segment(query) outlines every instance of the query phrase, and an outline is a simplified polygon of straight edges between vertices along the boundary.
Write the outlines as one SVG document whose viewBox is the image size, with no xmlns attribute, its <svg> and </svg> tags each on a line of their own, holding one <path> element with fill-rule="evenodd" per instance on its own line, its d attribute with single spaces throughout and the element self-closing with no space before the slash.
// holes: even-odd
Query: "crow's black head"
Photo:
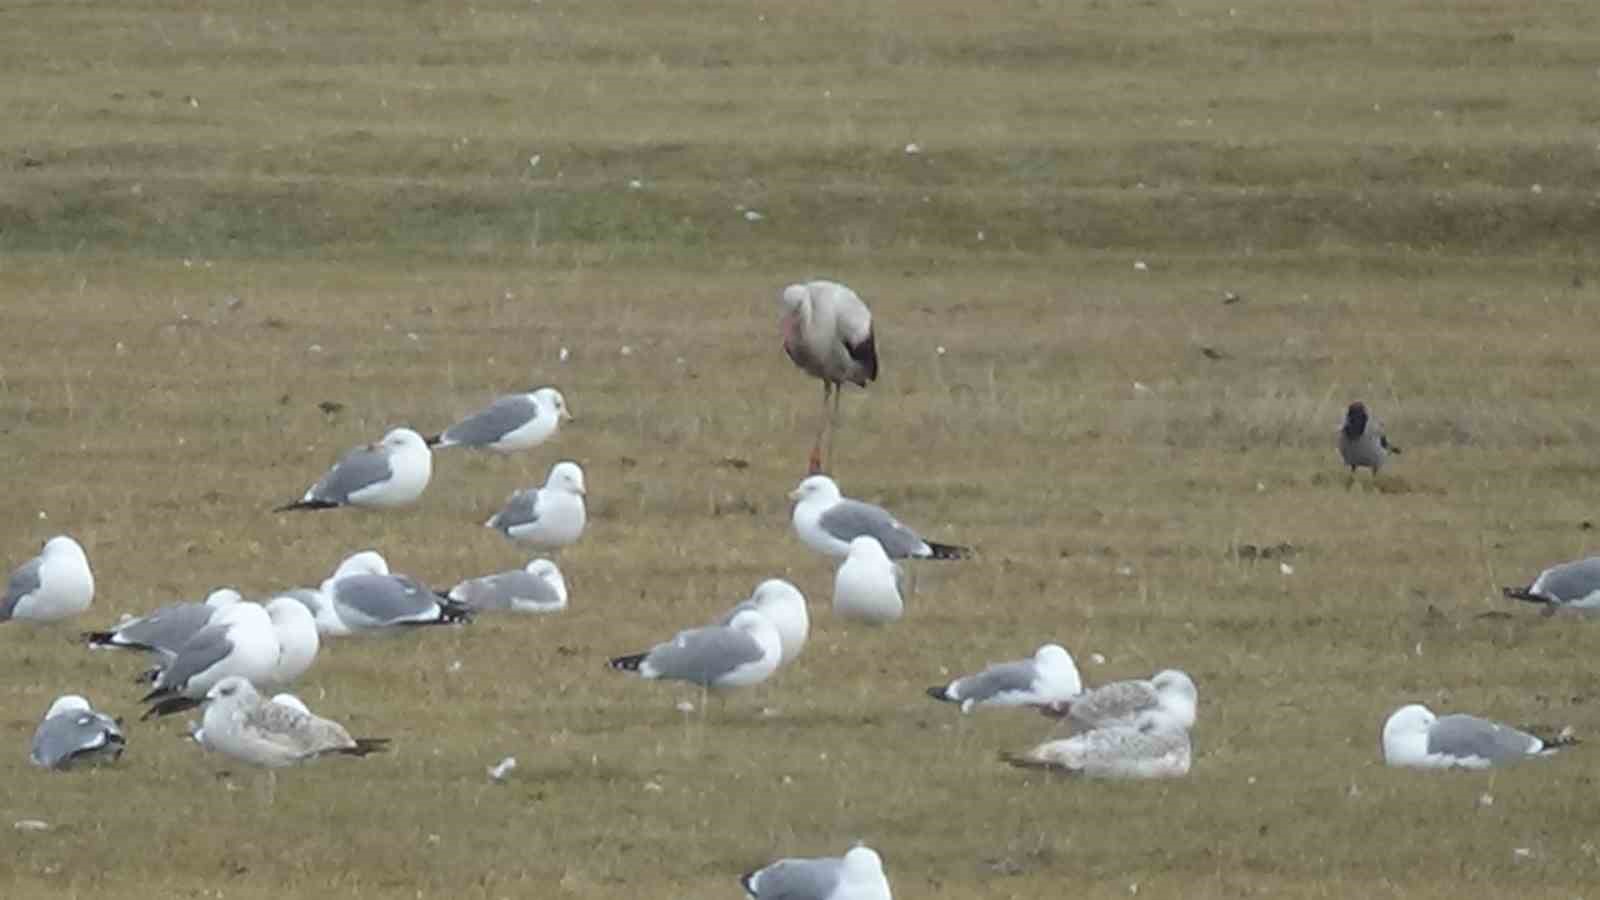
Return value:
<svg viewBox="0 0 1600 900">
<path fill-rule="evenodd" d="M 1364 403 L 1359 401 L 1351 403 L 1347 410 L 1343 427 L 1343 434 L 1350 439 L 1356 439 L 1362 437 L 1368 422 L 1368 413 Z"/>
</svg>

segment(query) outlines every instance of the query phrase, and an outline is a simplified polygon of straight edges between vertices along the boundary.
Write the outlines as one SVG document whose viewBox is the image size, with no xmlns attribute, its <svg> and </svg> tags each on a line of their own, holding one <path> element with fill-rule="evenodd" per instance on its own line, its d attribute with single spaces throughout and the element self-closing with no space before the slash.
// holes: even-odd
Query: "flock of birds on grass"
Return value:
<svg viewBox="0 0 1600 900">
<path fill-rule="evenodd" d="M 227 587 L 84 636 L 92 647 L 142 651 L 155 663 L 143 676 L 147 719 L 204 706 L 189 735 L 204 748 L 270 771 L 332 755 L 363 756 L 387 748 L 387 739 L 353 737 L 340 723 L 318 716 L 287 690 L 314 664 L 324 639 L 422 626 L 467 623 L 479 612 L 560 612 L 569 600 L 563 574 L 552 560 L 537 557 L 524 568 L 465 580 L 442 594 L 390 568 L 383 556 L 370 549 L 348 556 L 320 586 L 287 588 L 256 604 Z M 846 497 L 822 468 L 831 451 L 843 384 L 868 385 L 879 374 L 871 313 L 855 292 L 837 282 L 817 281 L 789 286 L 781 293 L 783 346 L 793 363 L 823 383 L 822 414 L 806 477 L 791 493 L 793 530 L 806 546 L 838 562 L 832 608 L 840 618 L 878 626 L 904 616 L 907 581 L 902 561 L 966 559 L 969 548 L 927 540 L 879 506 Z M 928 689 L 929 696 L 969 712 L 978 706 L 1032 708 L 1073 732 L 1020 753 L 1001 754 L 1010 764 L 1102 778 L 1169 778 L 1188 773 L 1199 693 L 1193 680 L 1179 668 L 1086 689 L 1072 655 L 1061 645 L 1047 642 L 1027 658 L 995 665 Z M 560 391 L 550 387 L 503 397 L 432 438 L 398 427 L 376 443 L 349 451 L 299 499 L 276 512 L 352 507 L 386 509 L 417 502 L 431 479 L 434 452 L 456 446 L 511 454 L 542 445 L 572 416 Z M 811 628 L 806 600 L 794 584 L 770 578 L 717 622 L 684 630 L 646 651 L 611 658 L 610 667 L 645 679 L 683 681 L 710 691 L 762 683 L 800 654 Z M 1392 766 L 1486 768 L 1546 754 L 1573 741 L 1569 733 L 1544 738 L 1470 715 L 1438 716 L 1420 704 L 1394 711 L 1381 730 L 1384 758 Z M 76 540 L 62 534 L 12 572 L 0 605 L 0 621 L 60 622 L 89 610 L 96 585 L 84 550 Z M 887 900 L 891 893 L 879 854 L 859 844 L 838 857 L 780 860 L 741 878 L 750 897 L 792 900 Z M 513 541 L 552 552 L 579 541 L 586 524 L 584 471 L 565 460 L 553 465 L 543 486 L 517 492 L 484 524 Z M 33 736 L 31 762 L 51 770 L 120 757 L 126 743 L 120 720 L 95 710 L 83 696 L 69 693 L 53 701 Z M 1600 608 L 1600 556 L 1547 569 L 1527 587 L 1505 589 L 1506 596 L 1556 607 Z M 1349 405 L 1336 444 L 1353 480 L 1360 467 L 1377 473 L 1397 448 L 1362 402 Z"/>
</svg>

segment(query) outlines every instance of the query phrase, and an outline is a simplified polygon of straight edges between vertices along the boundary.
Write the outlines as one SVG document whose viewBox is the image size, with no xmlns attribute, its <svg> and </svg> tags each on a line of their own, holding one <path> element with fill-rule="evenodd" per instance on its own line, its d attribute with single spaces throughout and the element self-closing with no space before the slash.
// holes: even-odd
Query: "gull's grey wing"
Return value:
<svg viewBox="0 0 1600 900">
<path fill-rule="evenodd" d="M 208 624 L 216 609 L 201 603 L 185 602 L 163 606 L 147 616 L 134 620 L 112 631 L 117 643 L 143 648 L 170 656 L 177 654 L 185 643 Z"/>
<path fill-rule="evenodd" d="M 386 452 L 381 448 L 374 446 L 363 446 L 347 452 L 310 491 L 310 499 L 338 503 L 349 503 L 350 495 L 392 477 L 393 472 Z"/>
<path fill-rule="evenodd" d="M 841 881 L 843 863 L 842 859 L 823 858 L 819 859 L 782 859 L 747 876 L 744 880 L 747 889 L 758 900 L 827 900 Z"/>
<path fill-rule="evenodd" d="M 77 757 L 104 753 L 119 754 L 123 739 L 120 729 L 111 717 L 90 711 L 77 710 L 59 714 L 46 719 L 39 725 L 33 737 L 30 759 L 35 765 L 50 768 L 66 768 Z"/>
<path fill-rule="evenodd" d="M 979 673 L 958 679 L 953 686 L 956 697 L 960 700 L 982 701 L 1005 692 L 1030 690 L 1038 672 L 1030 659 L 1005 663 L 991 666 Z"/>
<path fill-rule="evenodd" d="M 215 665 L 229 655 L 235 647 L 228 635 L 228 625 L 210 625 L 200 630 L 181 647 L 177 654 L 159 674 L 155 683 L 155 690 L 179 692 L 189 679 Z"/>
<path fill-rule="evenodd" d="M 764 655 L 761 645 L 746 632 L 721 626 L 713 626 L 680 632 L 674 640 L 655 645 L 643 661 L 657 673 L 657 677 L 689 681 L 698 684 L 709 684 L 740 666 L 759 660 Z"/>
<path fill-rule="evenodd" d="M 440 599 L 426 586 L 407 576 L 385 575 L 355 575 L 338 579 L 332 584 L 331 594 L 340 619 L 352 629 L 377 628 L 417 621 L 430 621 L 438 617 Z"/>
<path fill-rule="evenodd" d="M 1070 700 L 1067 706 L 1068 714 L 1074 721 L 1091 726 L 1131 717 L 1147 709 L 1154 708 L 1158 699 L 1154 686 L 1147 680 L 1129 680 L 1111 683 L 1088 691 Z"/>
<path fill-rule="evenodd" d="M 523 570 L 513 570 L 470 580 L 460 583 L 450 591 L 450 597 L 479 610 L 505 610 L 518 608 L 518 604 L 534 607 L 558 608 L 561 604 L 561 598 L 548 582 Z"/>
<path fill-rule="evenodd" d="M 491 518 L 490 526 L 507 533 L 511 528 L 533 524 L 539 518 L 540 512 L 538 506 L 539 488 L 521 490 L 513 494 L 502 509 Z"/>
<path fill-rule="evenodd" d="M 42 557 L 35 557 L 17 568 L 11 573 L 3 599 L 0 599 L 0 621 L 10 620 L 13 616 L 16 606 L 22 598 L 38 590 L 41 582 Z"/>
<path fill-rule="evenodd" d="M 1562 564 L 1547 569 L 1540 574 L 1532 586 L 1532 592 L 1552 598 L 1558 603 L 1569 604 L 1583 599 L 1600 590 L 1600 556 Z"/>
<path fill-rule="evenodd" d="M 1502 724 L 1468 715 L 1455 714 L 1439 718 L 1428 731 L 1428 753 L 1461 757 L 1478 757 L 1494 763 L 1508 762 L 1524 758 L 1543 745 L 1541 740 L 1534 736 Z"/>
<path fill-rule="evenodd" d="M 445 442 L 465 446 L 482 446 L 494 443 L 509 433 L 525 425 L 538 414 L 538 408 L 528 395 L 508 395 L 497 398 L 487 407 L 458 422 L 443 433 L 442 437 Z"/>
<path fill-rule="evenodd" d="M 847 543 L 857 536 L 870 535 L 876 538 L 890 558 L 905 558 L 913 555 L 925 545 L 923 539 L 879 506 L 845 498 L 827 509 L 818 519 L 819 527 L 839 540 Z"/>
</svg>

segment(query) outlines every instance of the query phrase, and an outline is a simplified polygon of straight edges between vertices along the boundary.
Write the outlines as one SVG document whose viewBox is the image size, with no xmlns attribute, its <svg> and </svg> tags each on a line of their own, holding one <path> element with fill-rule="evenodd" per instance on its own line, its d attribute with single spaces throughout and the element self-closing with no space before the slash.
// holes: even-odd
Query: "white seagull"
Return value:
<svg viewBox="0 0 1600 900">
<path fill-rule="evenodd" d="M 794 530 L 803 543 L 820 553 L 837 558 L 848 555 L 851 540 L 860 535 L 873 536 L 892 560 L 908 558 L 950 560 L 971 556 L 970 548 L 926 541 L 881 507 L 853 499 L 844 498 L 836 482 L 825 474 L 806 477 L 788 496 L 795 502 L 791 519 Z"/>
<path fill-rule="evenodd" d="M 832 458 L 832 427 L 836 427 L 840 395 L 844 383 L 849 382 L 864 388 L 877 377 L 879 367 L 870 310 L 853 290 L 830 280 L 787 285 L 779 298 L 783 312 L 780 322 L 784 349 L 795 365 L 824 384 L 822 422 L 809 458 L 809 473 L 823 472 L 822 446 L 824 434 L 828 436 L 828 459 Z"/>
<path fill-rule="evenodd" d="M 810 858 L 784 858 L 742 876 L 741 883 L 747 895 L 755 900 L 892 900 L 892 893 L 883 869 L 881 857 L 869 847 L 858 844 L 840 857 Z"/>
<path fill-rule="evenodd" d="M 1110 725 L 1064 739 L 1046 742 L 1022 754 L 1002 753 L 1002 759 L 1018 767 L 1057 770 L 1093 778 L 1145 779 L 1179 777 L 1188 773 L 1191 763 L 1191 743 L 1188 729 L 1160 711 L 1142 713 L 1130 723 Z"/>
<path fill-rule="evenodd" d="M 205 695 L 207 706 L 197 738 L 206 748 L 250 764 L 271 769 L 302 763 L 326 754 L 363 756 L 386 747 L 389 739 L 353 738 L 342 725 L 307 712 L 302 704 L 294 705 L 278 700 L 264 702 L 252 684 L 244 678 L 230 677 L 217 682 Z"/>
<path fill-rule="evenodd" d="M 848 554 L 836 571 L 833 599 L 834 614 L 842 618 L 877 625 L 896 621 L 903 616 L 904 605 L 901 587 L 902 571 L 890 559 L 877 539 L 869 535 L 859 535 L 850 542 Z"/>
<path fill-rule="evenodd" d="M 1590 557 L 1585 559 L 1560 564 L 1544 569 L 1530 585 L 1523 587 L 1503 587 L 1503 594 L 1508 598 L 1546 605 L 1546 613 L 1562 609 L 1592 610 L 1600 607 L 1600 557 Z"/>
<path fill-rule="evenodd" d="M 254 682 L 270 683 L 278 668 L 280 646 L 274 624 L 266 609 L 257 604 L 245 602 L 232 605 L 220 611 L 211 624 L 199 631 L 185 643 L 178 653 L 156 676 L 152 690 L 140 701 L 152 704 L 140 720 L 181 711 L 200 705 L 210 688 L 228 676 L 238 675 Z"/>
<path fill-rule="evenodd" d="M 339 637 L 400 628 L 463 623 L 470 620 L 472 610 L 460 602 L 440 596 L 411 576 L 391 574 L 386 560 L 375 551 L 363 551 L 347 557 L 317 591 L 294 592 L 294 596 L 310 609 L 320 634 Z"/>
<path fill-rule="evenodd" d="M 538 446 L 555 435 L 562 420 L 573 420 L 560 391 L 548 386 L 529 392 L 497 397 L 490 405 L 468 416 L 441 433 L 427 438 L 428 445 L 441 449 L 456 446 L 487 449 L 502 453 L 510 453 Z"/>
<path fill-rule="evenodd" d="M 1042 705 L 1041 712 L 1050 717 L 1068 719 L 1075 729 L 1081 731 L 1110 726 L 1131 724 L 1138 716 L 1150 711 L 1160 711 L 1185 728 L 1192 728 L 1196 722 L 1198 694 L 1196 686 L 1188 674 L 1180 670 L 1163 670 L 1149 679 L 1134 679 L 1112 682 L 1050 704 Z"/>
<path fill-rule="evenodd" d="M 0 621 L 21 620 L 40 622 L 52 622 L 74 617 L 88 609 L 94 597 L 94 579 L 85 553 L 81 545 L 70 536 L 60 535 L 48 539 L 40 554 L 17 567 L 10 575 L 4 594 L 0 599 Z"/>
<path fill-rule="evenodd" d="M 449 590 L 448 597 L 479 612 L 498 610 L 537 613 L 559 612 L 568 606 L 568 590 L 562 573 L 553 561 L 537 557 L 525 567 L 462 581 Z"/>
<path fill-rule="evenodd" d="M 1059 644 L 1049 643 L 1040 647 L 1031 658 L 991 665 L 976 674 L 959 677 L 945 684 L 928 688 L 927 693 L 936 700 L 960 704 L 961 712 L 968 713 L 976 705 L 1044 707 L 1069 700 L 1083 692 L 1080 674 L 1070 653 Z"/>
<path fill-rule="evenodd" d="M 583 469 L 575 462 L 563 461 L 552 466 L 543 487 L 519 491 L 511 495 L 504 507 L 486 522 L 485 526 L 499 531 L 509 539 L 541 548 L 559 549 L 576 542 L 582 534 L 586 521 L 585 497 L 586 491 Z"/>
<path fill-rule="evenodd" d="M 107 715 L 94 711 L 86 699 L 78 695 L 64 695 L 54 701 L 33 735 L 30 762 L 42 768 L 64 770 L 81 763 L 118 759 L 124 750 L 125 739 L 116 720 Z"/>
<path fill-rule="evenodd" d="M 772 675 L 782 661 L 782 642 L 776 627 L 764 614 L 750 609 L 736 612 L 729 625 L 715 625 L 681 631 L 671 640 L 656 645 L 648 652 L 616 657 L 609 661 L 612 669 L 637 673 L 641 678 L 684 681 L 710 688 L 742 687 L 760 683 Z"/>
<path fill-rule="evenodd" d="M 1468 715 L 1456 714 L 1439 717 L 1420 703 L 1399 708 L 1387 720 L 1381 733 L 1385 763 L 1392 767 L 1481 769 L 1512 764 L 1529 758 L 1547 756 L 1577 741 L 1566 733 L 1547 739 L 1495 722 Z"/>
<path fill-rule="evenodd" d="M 428 485 L 432 469 L 432 453 L 421 435 L 409 428 L 397 428 L 387 432 L 379 442 L 350 450 L 298 501 L 278 507 L 273 512 L 328 509 L 348 506 L 379 509 L 399 507 L 416 502 Z"/>
<path fill-rule="evenodd" d="M 243 600 L 237 589 L 219 588 L 214 590 L 201 602 L 180 602 L 165 605 L 144 616 L 125 620 L 114 628 L 101 631 L 85 632 L 82 636 L 91 648 L 113 648 L 145 651 L 169 661 L 187 640 L 211 622 L 218 611 Z"/>
<path fill-rule="evenodd" d="M 734 617 L 743 610 L 754 610 L 765 615 L 778 630 L 782 653 L 781 664 L 786 665 L 798 656 L 806 643 L 809 633 L 809 618 L 805 597 L 793 584 L 782 579 L 767 579 L 759 584 L 749 598 L 734 606 L 718 623 L 725 626 L 731 624 Z"/>
<path fill-rule="evenodd" d="M 311 612 L 299 597 L 292 592 L 276 596 L 266 603 L 265 607 L 279 645 L 279 654 L 272 671 L 261 683 L 276 688 L 286 687 L 294 683 L 309 669 L 316 658 L 320 647 L 319 629 Z"/>
</svg>

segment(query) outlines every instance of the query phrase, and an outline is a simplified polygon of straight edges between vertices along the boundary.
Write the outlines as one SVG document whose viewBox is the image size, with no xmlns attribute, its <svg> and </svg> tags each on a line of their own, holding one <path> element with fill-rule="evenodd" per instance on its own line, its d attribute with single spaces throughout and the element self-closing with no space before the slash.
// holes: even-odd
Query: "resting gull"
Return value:
<svg viewBox="0 0 1600 900">
<path fill-rule="evenodd" d="M 328 509 L 349 506 L 380 509 L 404 506 L 416 501 L 428 485 L 432 469 L 432 453 L 420 434 L 408 428 L 397 428 L 387 432 L 379 442 L 350 450 L 298 501 L 278 507 L 275 512 Z"/>
<path fill-rule="evenodd" d="M 192 708 L 200 704 L 212 686 L 229 676 L 238 675 L 252 681 L 269 683 L 277 670 L 280 647 L 273 622 L 266 609 L 257 604 L 245 602 L 232 605 L 220 611 L 212 623 L 195 634 L 157 675 L 152 690 L 140 701 L 153 704 L 140 719 L 146 719 Z"/>
<path fill-rule="evenodd" d="M 731 624 L 733 617 L 741 611 L 749 609 L 764 614 L 778 631 L 782 653 L 781 664 L 786 665 L 798 656 L 806 643 L 809 633 L 809 618 L 805 597 L 793 584 L 782 579 L 767 579 L 759 584 L 749 598 L 734 606 L 718 623 L 725 626 Z"/>
<path fill-rule="evenodd" d="M 1543 570 L 1531 584 L 1525 587 L 1503 587 L 1503 594 L 1509 598 L 1547 605 L 1547 610 L 1568 609 L 1588 610 L 1600 608 L 1600 556 L 1560 564 Z"/>
<path fill-rule="evenodd" d="M 85 632 L 82 636 L 90 647 L 131 649 L 145 651 L 167 659 L 175 655 L 184 642 L 210 623 L 218 611 L 243 600 L 237 589 L 220 588 L 213 591 L 201 602 L 190 601 L 167 604 L 144 616 L 126 620 L 114 628 L 102 631 Z"/>
<path fill-rule="evenodd" d="M 744 687 L 764 681 L 776 670 L 782 658 L 781 638 L 774 624 L 761 612 L 743 609 L 735 614 L 728 625 L 715 625 L 681 631 L 671 640 L 658 644 L 647 652 L 613 658 L 610 662 L 612 669 L 636 673 L 644 679 L 680 680 L 710 688 Z"/>
<path fill-rule="evenodd" d="M 1197 688 L 1189 675 L 1181 670 L 1163 670 L 1149 679 L 1134 679 L 1112 682 L 1042 707 L 1041 711 L 1049 717 L 1068 719 L 1077 730 L 1087 730 L 1115 725 L 1125 725 L 1147 712 L 1157 709 L 1185 728 L 1193 728 L 1197 714 Z"/>
<path fill-rule="evenodd" d="M 253 765 L 274 769 L 308 761 L 326 754 L 363 756 L 386 747 L 390 740 L 383 738 L 353 738 L 342 725 L 284 702 L 264 702 L 249 680 L 235 676 L 221 680 L 206 693 L 207 704 L 199 736 L 202 746 Z"/>
<path fill-rule="evenodd" d="M 479 612 L 498 610 L 538 613 L 558 612 L 567 608 L 568 592 L 564 577 L 553 561 L 537 557 L 525 567 L 462 581 L 449 590 L 448 597 Z"/>
<path fill-rule="evenodd" d="M 1082 692 L 1081 676 L 1070 653 L 1059 644 L 1047 643 L 1039 648 L 1031 658 L 991 665 L 979 673 L 960 677 L 946 684 L 929 687 L 926 692 L 936 700 L 960 704 L 961 712 L 968 713 L 976 705 L 1044 707 L 1066 701 Z"/>
<path fill-rule="evenodd" d="M 17 620 L 52 622 L 74 617 L 88 609 L 94 597 L 94 579 L 85 553 L 81 545 L 70 536 L 61 535 L 50 538 L 44 545 L 42 552 L 11 572 L 4 594 L 0 599 L 0 621 Z"/>
<path fill-rule="evenodd" d="M 748 896 L 757 900 L 892 900 L 891 890 L 883 869 L 881 856 L 869 847 L 858 844 L 840 857 L 808 858 L 784 858 L 742 876 L 741 882 Z"/>
<path fill-rule="evenodd" d="M 586 493 L 584 472 L 576 462 L 562 461 L 552 467 L 543 486 L 539 488 L 522 490 L 512 494 L 503 508 L 486 522 L 485 526 L 499 531 L 509 539 L 537 547 L 554 549 L 567 546 L 577 541 L 583 532 L 586 520 L 584 497 Z"/>
<path fill-rule="evenodd" d="M 65 695 L 56 699 L 49 708 L 33 735 L 30 762 L 39 767 L 59 770 L 71 768 L 79 763 L 117 760 L 124 750 L 125 740 L 117 721 L 110 716 L 94 711 L 86 699 L 78 695 Z"/>
<path fill-rule="evenodd" d="M 1058 770 L 1093 778 L 1147 779 L 1177 777 L 1187 774 L 1191 764 L 1191 743 L 1188 729 L 1160 711 L 1149 711 L 1138 716 L 1131 722 L 1098 728 L 1064 739 L 1046 742 L 1022 754 L 1002 753 L 1002 759 L 1018 767 Z"/>
<path fill-rule="evenodd" d="M 562 420 L 572 419 L 561 392 L 549 386 L 526 393 L 499 396 L 488 406 L 470 415 L 439 434 L 427 438 L 427 444 L 440 449 L 456 446 L 487 449 L 502 453 L 508 453 L 531 448 L 543 443 L 556 433 Z"/>
<path fill-rule="evenodd" d="M 833 599 L 833 612 L 841 618 L 876 625 L 897 621 L 903 616 L 904 606 L 901 586 L 902 574 L 899 566 L 892 562 L 876 538 L 863 534 L 851 539 L 848 554 L 836 571 Z"/>
<path fill-rule="evenodd" d="M 413 577 L 390 573 L 386 560 L 375 551 L 362 551 L 345 559 L 330 578 L 323 582 L 319 590 L 296 595 L 311 609 L 319 632 L 331 637 L 409 627 L 466 623 L 471 617 L 471 609 L 461 602 L 440 596 Z"/>
<path fill-rule="evenodd" d="M 1481 769 L 1512 764 L 1529 758 L 1546 756 L 1577 742 L 1567 733 L 1545 739 L 1499 723 L 1469 715 L 1455 714 L 1438 717 L 1423 704 L 1411 704 L 1397 709 L 1387 720 L 1381 733 L 1385 763 L 1391 767 Z"/>
<path fill-rule="evenodd" d="M 960 559 L 971 555 L 970 549 L 960 546 L 928 542 L 879 506 L 843 497 L 839 488 L 832 478 L 824 475 L 812 475 L 803 480 L 788 497 L 796 502 L 792 514 L 792 524 L 799 538 L 809 547 L 828 556 L 843 557 L 848 554 L 851 540 L 861 534 L 875 537 L 891 559 Z"/>
</svg>

